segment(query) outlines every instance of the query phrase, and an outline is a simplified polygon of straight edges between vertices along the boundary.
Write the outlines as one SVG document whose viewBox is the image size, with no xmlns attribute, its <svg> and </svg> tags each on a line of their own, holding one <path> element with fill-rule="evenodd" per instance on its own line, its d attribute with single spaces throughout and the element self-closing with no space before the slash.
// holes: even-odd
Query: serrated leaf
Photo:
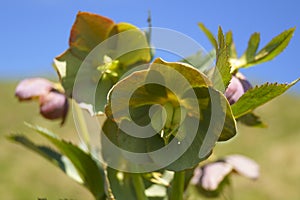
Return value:
<svg viewBox="0 0 300 200">
<path fill-rule="evenodd" d="M 69 159 L 74 166 L 79 175 L 83 181 L 85 187 L 90 190 L 90 191 L 94 196 L 97 200 L 101 200 L 105 199 L 104 184 L 104 173 L 97 163 L 90 154 L 88 154 L 78 147 L 69 142 L 67 142 L 59 138 L 53 133 L 48 130 L 38 126 L 34 126 L 29 124 L 25 124 L 31 128 L 44 137 L 56 147 L 64 155 Z"/>
<path fill-rule="evenodd" d="M 49 147 L 45 146 L 37 145 L 25 136 L 17 134 L 12 135 L 8 136 L 8 139 L 20 144 L 38 154 L 49 161 L 53 164 L 58 167 L 71 178 L 78 182 L 78 183 L 83 184 L 83 181 L 74 167 L 74 165 L 63 155 Z"/>
<path fill-rule="evenodd" d="M 222 26 L 219 26 L 218 31 L 218 49 L 224 49 L 225 47 L 225 40 L 222 28 L 220 27 Z"/>
<path fill-rule="evenodd" d="M 298 79 L 292 82 L 293 83 L 287 84 L 267 83 L 260 86 L 256 86 L 256 87 L 247 91 L 236 103 L 232 105 L 232 110 L 235 117 L 238 118 L 252 111 L 256 108 L 260 106 L 278 96 L 282 94 L 291 87 L 299 81 L 300 79 Z"/>
<path fill-rule="evenodd" d="M 245 68 L 265 62 L 269 61 L 273 59 L 277 56 L 286 48 L 290 41 L 292 37 L 295 30 L 295 28 L 291 28 L 283 32 L 275 37 L 265 46 L 256 54 L 260 39 L 259 37 L 259 33 L 254 33 L 249 40 L 248 47 L 247 49 L 241 58 L 236 60 L 235 63 L 236 63 L 234 67 L 237 69 L 240 68 Z"/>
<path fill-rule="evenodd" d="M 228 60 L 229 59 L 228 50 L 226 46 L 225 49 L 220 50 L 219 54 L 217 56 L 217 60 L 216 67 L 213 74 L 212 80 L 214 87 L 215 88 L 220 91 L 225 92 L 226 89 L 230 82 L 231 78 L 231 66 Z"/>
<path fill-rule="evenodd" d="M 212 32 L 208 29 L 207 29 L 203 23 L 198 23 L 198 25 L 200 28 L 205 34 L 213 46 L 217 51 L 218 47 L 218 44 L 216 39 L 215 38 L 215 37 Z"/>
<path fill-rule="evenodd" d="M 264 47 L 259 51 L 255 57 L 255 62 L 252 64 L 257 64 L 268 61 L 272 60 L 274 58 L 278 55 L 286 48 L 289 43 L 289 42 L 292 37 L 295 30 L 295 28 L 291 28 L 283 32 L 274 38 Z"/>
<path fill-rule="evenodd" d="M 237 53 L 234 42 L 233 37 L 232 31 L 228 31 L 225 35 L 225 39 L 227 46 L 228 44 L 229 50 L 229 56 L 230 58 L 234 58 L 236 59 L 237 57 Z"/>
<path fill-rule="evenodd" d="M 243 58 L 246 60 L 246 63 L 250 63 L 254 61 L 255 60 L 255 56 L 260 42 L 260 35 L 259 33 L 256 33 L 252 34 L 248 42 L 248 46 L 245 52 L 242 57 Z"/>
<path fill-rule="evenodd" d="M 229 84 L 231 79 L 231 66 L 229 62 L 229 49 L 227 45 L 225 44 L 225 40 L 222 29 L 223 28 L 219 27 L 218 36 L 218 44 L 219 46 L 217 51 L 216 62 L 216 67 L 214 71 L 212 79 L 214 87 L 218 90 L 224 92 Z"/>
<path fill-rule="evenodd" d="M 232 42 L 232 37 L 229 33 L 226 39 L 224 35 L 221 27 L 219 27 L 218 32 L 218 39 L 216 39 L 212 33 L 201 23 L 198 24 L 201 29 L 206 35 L 214 47 L 216 51 L 216 66 L 217 67 L 213 68 L 213 71 L 211 79 L 215 88 L 220 91 L 224 92 L 229 84 L 231 79 L 231 66 L 229 60 L 229 54 L 230 56 L 229 47 L 229 43 Z"/>
<path fill-rule="evenodd" d="M 62 155 L 54 150 L 48 147 L 44 146 L 37 145 L 35 144 L 29 139 L 25 136 L 18 134 L 15 134 L 8 136 L 8 139 L 12 141 L 20 144 L 37 153 L 48 160 L 49 161 L 53 164 L 58 167 L 62 170 L 65 171 L 65 167 L 63 162 L 62 159 Z"/>
</svg>

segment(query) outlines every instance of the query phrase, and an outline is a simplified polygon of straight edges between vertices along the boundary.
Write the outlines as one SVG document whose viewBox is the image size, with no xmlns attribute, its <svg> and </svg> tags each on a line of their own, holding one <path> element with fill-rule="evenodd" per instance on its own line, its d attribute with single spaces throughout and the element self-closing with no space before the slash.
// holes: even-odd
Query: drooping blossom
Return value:
<svg viewBox="0 0 300 200">
<path fill-rule="evenodd" d="M 61 124 L 64 124 L 68 110 L 68 100 L 66 96 L 55 88 L 55 84 L 43 78 L 31 78 L 27 79 L 21 81 L 16 88 L 15 94 L 17 98 L 21 101 L 38 100 L 40 107 L 40 114 L 44 117 L 52 120 L 61 118 L 62 120 Z"/>
</svg>

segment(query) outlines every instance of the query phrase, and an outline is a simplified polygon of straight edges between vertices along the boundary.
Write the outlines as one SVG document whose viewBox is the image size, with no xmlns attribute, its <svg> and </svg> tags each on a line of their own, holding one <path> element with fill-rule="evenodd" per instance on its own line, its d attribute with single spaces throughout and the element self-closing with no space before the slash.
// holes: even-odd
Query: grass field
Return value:
<svg viewBox="0 0 300 200">
<path fill-rule="evenodd" d="M 230 141 L 218 144 L 215 150 L 216 155 L 220 156 L 239 153 L 250 157 L 257 161 L 261 167 L 261 177 L 256 181 L 251 181 L 235 175 L 232 179 L 234 190 L 234 199 L 239 200 L 295 200 L 300 199 L 300 159 L 299 155 L 300 149 L 300 97 L 285 95 L 273 101 L 257 111 L 269 126 L 267 129 L 261 129 L 239 126 L 239 135 Z M 37 199 L 58 200 L 64 199 L 89 200 L 93 198 L 86 190 L 63 174 L 60 170 L 54 167 L 47 161 L 22 147 L 8 141 L 5 136 L 12 132 L 16 132 L 21 133 L 25 132 L 31 137 L 36 135 L 22 124 L 26 121 L 44 126 L 58 133 L 63 137 L 77 142 L 77 136 L 72 119 L 72 115 L 70 113 L 65 127 L 60 128 L 59 122 L 51 122 L 41 118 L 38 114 L 38 107 L 36 103 L 19 103 L 14 96 L 14 91 L 15 83 L 0 83 L 1 100 L 0 109 L 1 116 L 0 125 L 0 198 L 7 200 L 33 200 Z M 41 142 L 45 142 L 41 139 L 37 138 Z"/>
</svg>

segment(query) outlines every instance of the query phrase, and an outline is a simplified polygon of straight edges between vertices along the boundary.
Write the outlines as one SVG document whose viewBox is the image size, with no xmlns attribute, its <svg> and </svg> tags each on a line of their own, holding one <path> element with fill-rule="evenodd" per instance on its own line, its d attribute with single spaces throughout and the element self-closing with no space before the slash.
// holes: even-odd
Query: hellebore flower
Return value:
<svg viewBox="0 0 300 200">
<path fill-rule="evenodd" d="M 233 75 L 229 85 L 225 92 L 225 95 L 228 100 L 230 104 L 234 104 L 246 91 L 252 88 L 252 86 L 249 81 L 245 78 L 246 77 L 239 72 L 234 75 Z"/>
<path fill-rule="evenodd" d="M 54 84 L 46 79 L 40 78 L 31 78 L 29 79 L 25 79 L 20 82 L 16 88 L 15 92 L 15 96 L 21 101 L 24 101 L 34 99 L 47 94 L 53 89 L 54 85 Z"/>
<path fill-rule="evenodd" d="M 65 123 L 65 119 L 68 111 L 68 101 L 66 96 L 62 93 L 55 89 L 55 85 L 51 82 L 46 79 L 40 78 L 32 78 L 26 79 L 21 81 L 16 88 L 15 95 L 20 101 L 26 101 L 34 99 L 38 99 L 40 106 L 40 114 L 44 117 L 51 120 L 56 119 L 62 118 L 61 124 Z"/>
<path fill-rule="evenodd" d="M 216 196 L 220 191 L 220 187 L 222 187 L 222 182 L 224 182 L 227 176 L 232 173 L 236 173 L 243 176 L 254 180 L 259 177 L 259 168 L 258 164 L 254 161 L 244 156 L 240 155 L 231 155 L 224 158 L 197 168 L 194 171 L 194 175 L 191 180 L 191 184 L 195 185 L 199 190 L 203 194 L 207 196 Z"/>
</svg>

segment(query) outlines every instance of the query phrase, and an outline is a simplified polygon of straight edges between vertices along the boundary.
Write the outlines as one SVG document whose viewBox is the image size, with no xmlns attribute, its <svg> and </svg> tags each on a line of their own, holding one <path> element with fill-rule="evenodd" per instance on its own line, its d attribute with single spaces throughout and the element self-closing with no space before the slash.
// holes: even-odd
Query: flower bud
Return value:
<svg viewBox="0 0 300 200">
<path fill-rule="evenodd" d="M 235 73 L 237 74 L 233 75 L 229 85 L 225 92 L 225 95 L 230 104 L 234 104 L 246 91 L 252 88 L 252 86 L 248 80 L 240 73 Z"/>
<path fill-rule="evenodd" d="M 65 120 L 67 114 L 68 108 L 68 101 L 65 95 L 55 90 L 54 90 L 49 93 L 40 97 L 39 101 L 40 103 L 40 114 L 44 117 L 51 120 L 55 119 L 62 118 L 62 120 L 61 124 L 63 124 Z"/>
<path fill-rule="evenodd" d="M 42 78 L 33 78 L 29 79 L 26 79 L 20 82 L 16 88 L 15 94 L 20 101 L 36 99 L 39 99 L 40 107 L 40 114 L 44 117 L 51 120 L 56 119 L 62 118 L 61 124 L 63 124 L 65 120 L 67 114 L 68 108 L 68 101 L 66 96 L 55 89 L 55 85 L 51 82 L 46 79 Z"/>
</svg>

